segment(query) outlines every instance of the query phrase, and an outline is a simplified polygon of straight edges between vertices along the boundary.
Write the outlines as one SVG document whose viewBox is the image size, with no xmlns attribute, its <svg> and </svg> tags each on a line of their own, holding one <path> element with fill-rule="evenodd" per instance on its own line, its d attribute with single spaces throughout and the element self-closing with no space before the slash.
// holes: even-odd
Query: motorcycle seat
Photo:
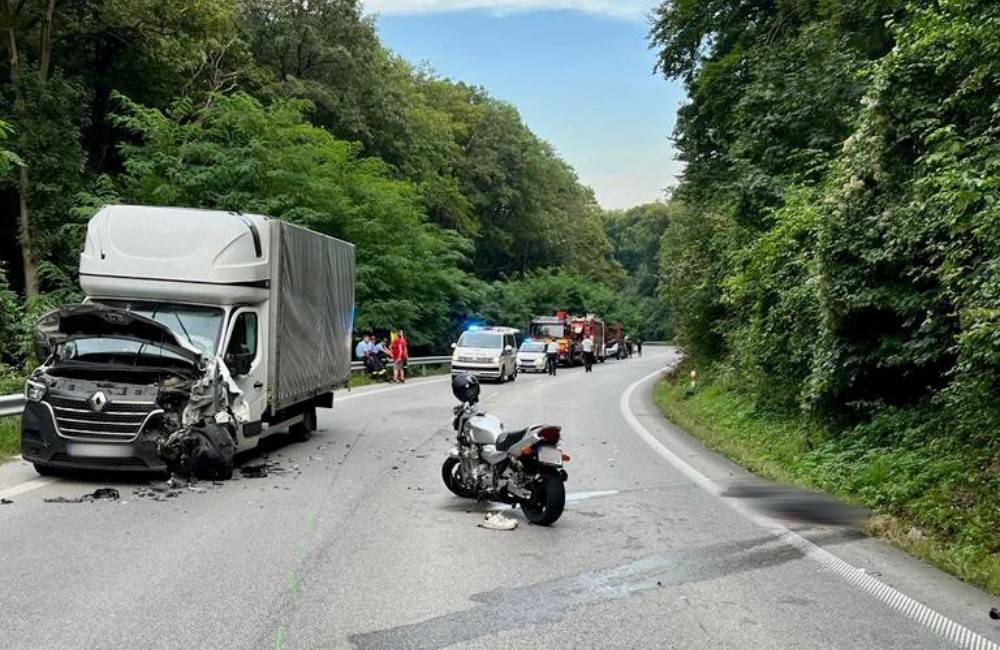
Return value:
<svg viewBox="0 0 1000 650">
<path fill-rule="evenodd" d="M 516 444 L 522 440 L 528 432 L 528 428 L 514 431 L 507 431 L 500 435 L 495 446 L 498 451 L 506 452 Z"/>
</svg>

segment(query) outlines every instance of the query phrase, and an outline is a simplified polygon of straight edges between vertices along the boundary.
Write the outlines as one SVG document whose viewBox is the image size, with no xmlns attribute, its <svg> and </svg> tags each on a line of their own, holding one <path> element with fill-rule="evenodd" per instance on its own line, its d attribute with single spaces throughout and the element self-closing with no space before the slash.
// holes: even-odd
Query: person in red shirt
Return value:
<svg viewBox="0 0 1000 650">
<path fill-rule="evenodd" d="M 408 360 L 408 344 L 402 329 L 399 329 L 397 335 L 391 345 L 391 352 L 393 361 L 394 373 L 394 381 L 400 383 L 405 383 L 405 366 Z"/>
</svg>

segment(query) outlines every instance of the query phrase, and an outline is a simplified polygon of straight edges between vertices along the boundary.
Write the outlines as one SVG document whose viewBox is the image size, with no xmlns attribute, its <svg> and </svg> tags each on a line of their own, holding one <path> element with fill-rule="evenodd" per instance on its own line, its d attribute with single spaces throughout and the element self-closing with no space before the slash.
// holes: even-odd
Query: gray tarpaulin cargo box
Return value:
<svg viewBox="0 0 1000 650">
<path fill-rule="evenodd" d="M 314 396 L 330 392 L 334 387 L 346 384 L 350 378 L 355 281 L 355 248 L 352 244 L 277 220 L 270 220 L 271 273 L 270 288 L 269 394 L 268 399 L 272 411 L 277 411 Z"/>
</svg>

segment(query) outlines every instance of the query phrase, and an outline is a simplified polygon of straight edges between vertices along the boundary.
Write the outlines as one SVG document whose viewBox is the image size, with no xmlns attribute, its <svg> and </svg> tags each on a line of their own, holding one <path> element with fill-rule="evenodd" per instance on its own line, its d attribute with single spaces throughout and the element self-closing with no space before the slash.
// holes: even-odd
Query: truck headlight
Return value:
<svg viewBox="0 0 1000 650">
<path fill-rule="evenodd" d="M 37 382 L 29 379 L 26 380 L 24 393 L 27 400 L 32 401 L 41 401 L 47 393 L 47 386 L 43 383 Z"/>
<path fill-rule="evenodd" d="M 492 358 L 492 363 L 495 364 L 499 364 L 500 362 L 500 358 L 499 356 Z"/>
<path fill-rule="evenodd" d="M 460 361 L 460 357 L 458 353 L 459 352 L 454 352 L 451 358 L 453 362 L 456 362 Z"/>
</svg>

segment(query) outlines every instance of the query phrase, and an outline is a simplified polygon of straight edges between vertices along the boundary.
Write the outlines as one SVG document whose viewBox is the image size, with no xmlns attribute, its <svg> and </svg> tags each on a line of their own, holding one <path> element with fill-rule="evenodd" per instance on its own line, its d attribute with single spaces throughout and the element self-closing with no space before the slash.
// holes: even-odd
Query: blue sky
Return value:
<svg viewBox="0 0 1000 650">
<path fill-rule="evenodd" d="M 515 104 L 532 130 L 555 146 L 561 156 L 577 170 L 583 182 L 593 187 L 601 204 L 608 209 L 624 208 L 661 198 L 663 189 L 673 184 L 681 168 L 668 139 L 685 92 L 680 85 L 653 75 L 654 53 L 647 49 L 648 13 L 655 3 L 648 0 L 367 0 L 366 7 L 379 15 L 378 26 L 385 45 L 417 65 L 424 62 L 444 76 L 485 87 L 492 95 Z"/>
</svg>

